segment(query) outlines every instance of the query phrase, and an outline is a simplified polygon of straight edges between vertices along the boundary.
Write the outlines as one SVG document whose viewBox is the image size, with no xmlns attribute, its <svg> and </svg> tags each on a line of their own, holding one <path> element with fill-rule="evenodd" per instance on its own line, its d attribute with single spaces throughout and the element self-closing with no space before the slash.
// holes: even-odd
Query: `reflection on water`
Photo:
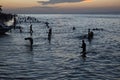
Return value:
<svg viewBox="0 0 120 80">
<path fill-rule="evenodd" d="M 47 39 L 48 37 L 48 30 L 49 30 L 44 23 L 32 23 L 33 27 L 33 31 L 32 37 L 34 42 L 32 52 L 30 49 L 30 42 L 23 39 L 30 36 L 29 29 L 29 23 L 25 23 L 17 24 L 23 27 L 23 30 L 21 34 L 18 29 L 14 31 L 14 30 L 10 33 L 8 33 L 5 35 L 0 36 L 0 80 L 23 80 L 21 79 L 28 80 L 81 80 L 87 80 L 85 79 L 94 80 L 117 80 L 120 78 L 119 73 L 120 75 L 120 56 L 119 52 L 120 52 L 119 48 L 120 44 L 120 27 L 119 29 L 120 21 L 120 15 L 117 15 L 118 16 L 114 15 L 81 15 L 32 15 L 30 16 L 35 17 L 41 21 L 47 21 L 51 24 L 48 25 L 53 28 L 52 29 L 51 43 L 50 45 Z M 83 36 L 87 34 L 89 28 L 91 29 L 100 28 L 98 29 L 103 29 L 102 31 L 96 30 L 94 30 L 94 38 L 93 38 L 90 43 L 89 40 L 85 37 Z M 84 39 L 86 43 L 87 47 L 86 52 L 86 57 L 82 57 L 81 54 L 82 49 L 81 48 L 82 43 L 82 39 Z M 73 30 L 73 27 L 75 27 L 75 30 Z"/>
<path fill-rule="evenodd" d="M 14 21 L 14 19 L 11 20 L 7 22 L 4 23 L 8 26 L 9 26 L 13 25 Z"/>
</svg>

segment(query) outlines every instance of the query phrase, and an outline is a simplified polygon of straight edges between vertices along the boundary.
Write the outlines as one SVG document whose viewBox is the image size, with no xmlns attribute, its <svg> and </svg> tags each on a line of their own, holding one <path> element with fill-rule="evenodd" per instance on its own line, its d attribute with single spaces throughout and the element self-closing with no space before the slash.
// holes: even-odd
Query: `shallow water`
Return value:
<svg viewBox="0 0 120 80">
<path fill-rule="evenodd" d="M 29 41 L 23 39 L 30 36 L 29 31 L 29 29 L 30 23 L 22 23 L 17 25 L 23 27 L 23 32 L 21 33 L 17 30 L 12 30 L 11 34 L 10 32 L 6 33 L 6 35 L 0 35 L 0 80 L 23 80 L 21 79 L 28 80 L 98 80 L 119 80 L 120 78 L 120 24 L 120 15 L 97 15 L 69 14 L 70 15 L 64 14 L 66 15 L 60 14 L 43 15 L 35 14 L 26 15 L 21 14 L 21 16 L 31 16 L 36 18 L 41 21 L 47 21 L 51 24 L 49 24 L 52 29 L 52 37 L 50 45 L 47 39 L 48 33 L 48 29 L 44 23 L 31 23 L 33 26 L 33 30 L 34 32 L 32 36 L 34 41 L 33 48 L 31 51 Z M 81 57 L 81 53 L 82 49 L 80 48 L 82 43 L 83 36 L 87 34 L 88 30 L 88 28 L 92 29 L 96 28 L 104 30 L 94 30 L 94 37 L 93 39 L 90 43 L 86 37 L 85 41 L 87 46 L 87 51 L 86 58 Z M 77 30 L 72 30 L 73 27 L 77 28 L 75 29 Z"/>
</svg>

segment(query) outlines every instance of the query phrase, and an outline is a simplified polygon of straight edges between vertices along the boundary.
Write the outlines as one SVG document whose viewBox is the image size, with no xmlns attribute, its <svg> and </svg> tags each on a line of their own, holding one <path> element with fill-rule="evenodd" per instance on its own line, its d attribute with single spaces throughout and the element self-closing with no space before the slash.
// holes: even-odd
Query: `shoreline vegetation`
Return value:
<svg viewBox="0 0 120 80">
<path fill-rule="evenodd" d="M 2 7 L 0 4 L 0 23 L 3 23 L 13 19 L 16 15 L 15 14 L 7 13 L 3 13 L 2 10 L 3 12 Z"/>
<path fill-rule="evenodd" d="M 3 13 L 2 10 L 2 6 L 0 4 L 0 34 L 4 34 L 13 28 L 12 26 L 15 26 L 16 22 L 15 24 L 16 20 L 16 16 L 18 15 L 13 14 Z M 10 21 L 11 21 L 14 20 L 12 24 L 10 25 L 5 24 L 8 23 Z"/>
<path fill-rule="evenodd" d="M 0 13 L 0 22 L 3 22 L 1 23 L 6 22 L 13 19 L 15 16 L 16 15 L 4 13 Z"/>
</svg>

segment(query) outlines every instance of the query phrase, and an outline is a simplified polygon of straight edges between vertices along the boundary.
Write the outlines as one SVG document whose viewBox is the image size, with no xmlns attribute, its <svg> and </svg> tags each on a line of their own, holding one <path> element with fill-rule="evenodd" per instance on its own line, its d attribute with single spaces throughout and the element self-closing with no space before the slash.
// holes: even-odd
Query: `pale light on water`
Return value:
<svg viewBox="0 0 120 80">
<path fill-rule="evenodd" d="M 14 22 L 14 19 L 11 19 L 13 20 L 8 20 L 10 21 L 4 23 L 8 26 L 12 26 Z"/>
<path fill-rule="evenodd" d="M 8 33 L 5 35 L 1 35 L 0 38 L 0 80 L 23 80 L 21 79 L 28 80 L 99 80 L 119 80 L 120 78 L 120 24 L 120 15 L 79 15 L 71 14 L 67 15 L 57 14 L 46 15 L 33 14 L 29 15 L 23 15 L 26 16 L 31 16 L 36 18 L 41 21 L 47 21 L 51 24 L 49 24 L 52 29 L 52 37 L 50 45 L 47 39 L 48 33 L 48 29 L 44 23 L 31 23 L 33 26 L 33 30 L 34 32 L 32 36 L 34 41 L 33 48 L 32 52 L 30 49 L 29 43 L 30 42 L 23 39 L 30 36 L 29 31 L 29 29 L 30 23 L 25 23 L 17 24 L 23 27 L 23 32 L 21 33 L 17 30 L 11 32 L 13 33 Z M 91 29 L 95 28 L 104 29 L 100 31 L 95 30 L 94 33 L 94 37 L 90 44 L 90 42 L 86 38 L 85 40 L 87 47 L 87 51 L 86 58 L 84 59 L 80 56 L 81 54 L 82 49 L 80 48 L 82 44 L 82 36 L 88 33 L 88 28 L 92 28 Z M 71 29 L 75 26 L 76 30 Z"/>
</svg>

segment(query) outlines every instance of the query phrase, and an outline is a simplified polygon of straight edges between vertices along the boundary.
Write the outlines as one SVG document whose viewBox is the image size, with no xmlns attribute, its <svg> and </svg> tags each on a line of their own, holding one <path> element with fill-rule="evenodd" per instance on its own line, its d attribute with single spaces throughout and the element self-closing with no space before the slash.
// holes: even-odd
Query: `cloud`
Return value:
<svg viewBox="0 0 120 80">
<path fill-rule="evenodd" d="M 76 2 L 87 1 L 85 0 L 50 0 L 48 1 L 38 1 L 38 3 L 42 3 L 44 5 L 52 4 L 63 3 L 67 3 L 65 2 L 70 3 Z"/>
</svg>

